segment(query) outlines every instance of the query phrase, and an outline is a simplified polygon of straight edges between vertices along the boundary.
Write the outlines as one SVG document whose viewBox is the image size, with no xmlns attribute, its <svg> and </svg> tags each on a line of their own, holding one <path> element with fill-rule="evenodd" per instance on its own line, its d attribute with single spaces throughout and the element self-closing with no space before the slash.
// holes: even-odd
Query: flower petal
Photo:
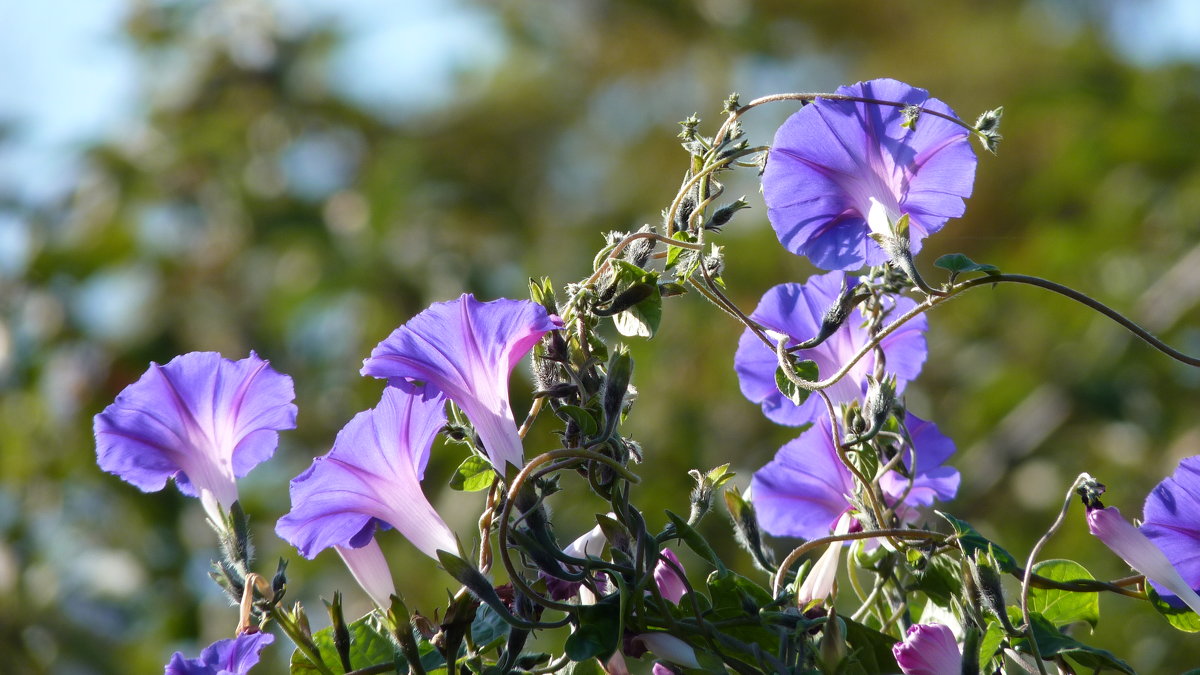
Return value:
<svg viewBox="0 0 1200 675">
<path fill-rule="evenodd" d="M 659 553 L 662 557 L 655 566 L 654 573 L 655 582 L 662 596 L 674 604 L 678 604 L 687 591 L 686 586 L 678 571 L 683 569 L 681 563 L 671 549 L 665 548 Z"/>
<path fill-rule="evenodd" d="M 935 424 L 908 413 L 904 422 L 914 447 L 904 449 L 903 464 L 913 473 L 912 488 L 904 499 L 905 504 L 911 506 L 919 505 L 928 506 L 935 500 L 949 501 L 956 495 L 961 478 L 958 470 L 943 465 L 956 450 L 952 440 L 940 433 Z M 885 494 L 897 500 L 908 488 L 908 479 L 895 472 L 889 472 L 881 478 L 880 485 Z M 914 452 L 916 456 L 915 469 L 912 460 Z"/>
<path fill-rule="evenodd" d="M 396 592 L 390 568 L 377 541 L 373 537 L 368 543 L 358 548 L 347 546 L 334 546 L 338 553 L 355 579 L 377 606 L 386 610 L 391 607 L 390 597 Z"/>
<path fill-rule="evenodd" d="M 248 358 L 233 362 L 214 352 L 194 352 L 177 357 L 164 366 L 155 364 L 136 382 L 126 387 L 112 404 L 94 418 L 98 465 L 146 492 L 162 489 L 168 477 L 174 477 L 180 490 L 191 497 L 208 493 L 227 510 L 237 498 L 235 479 L 270 457 L 278 443 L 278 430 L 295 428 L 296 411 L 292 379 L 275 371 L 252 351 Z"/>
<path fill-rule="evenodd" d="M 805 256 L 822 269 L 850 269 L 883 263 L 887 256 L 868 236 L 867 218 L 872 198 L 884 206 L 893 220 L 906 212 L 910 217 L 911 250 L 916 254 L 925 236 L 940 229 L 948 218 L 963 214 L 963 199 L 971 194 L 976 162 L 966 128 L 931 114 L 920 114 L 915 129 L 903 127 L 904 113 L 898 106 L 825 99 L 818 99 L 791 116 L 777 132 L 763 176 L 763 191 L 771 222 L 782 244 L 790 251 Z M 953 110 L 924 91 L 894 80 L 880 79 L 837 89 L 838 94 L 905 103 L 953 116 Z"/>
<path fill-rule="evenodd" d="M 765 293 L 751 318 L 771 331 L 790 337 L 789 345 L 798 344 L 816 335 L 826 310 L 835 303 L 843 285 L 854 286 L 858 278 L 838 272 L 812 276 L 803 284 L 792 283 L 775 286 Z M 751 401 L 760 404 L 765 415 L 776 423 L 797 426 L 823 419 L 826 411 L 819 397 L 811 396 L 798 407 L 777 390 L 775 378 L 778 362 L 773 349 L 768 347 L 751 331 L 747 330 L 741 336 L 735 358 L 735 367 L 743 394 Z M 897 391 L 902 392 L 905 385 L 919 374 L 926 356 L 925 331 L 928 325 L 924 316 L 919 316 L 905 324 L 881 341 L 888 368 L 897 378 Z M 815 361 L 821 378 L 830 377 L 868 342 L 869 336 L 862 327 L 864 317 L 856 308 L 837 331 L 818 347 L 794 352 L 797 358 Z M 866 376 L 874 370 L 875 356 L 868 353 L 840 380 L 824 391 L 835 404 L 864 399 L 867 384 Z M 896 317 L 916 306 L 912 299 L 900 298 L 890 316 Z"/>
<path fill-rule="evenodd" d="M 894 645 L 892 651 L 904 675 L 959 675 L 962 670 L 962 655 L 951 629 L 941 624 L 916 624 L 910 626 L 903 641 Z"/>
<path fill-rule="evenodd" d="M 315 459 L 311 467 L 291 482 L 292 510 L 278 521 L 276 532 L 311 560 L 321 549 L 333 546 L 362 547 L 379 521 L 398 530 L 422 552 L 436 559 L 436 550 L 457 551 L 455 536 L 422 493 L 420 482 L 432 443 L 445 422 L 444 401 L 387 387 L 377 408 L 357 414 L 339 433 L 329 454 Z"/>
<path fill-rule="evenodd" d="M 217 641 L 202 651 L 200 657 L 195 659 L 186 659 L 181 652 L 176 652 L 165 668 L 164 675 L 244 675 L 259 662 L 262 649 L 273 643 L 274 637 L 271 633 L 244 633 L 234 638 Z"/>
<path fill-rule="evenodd" d="M 522 447 L 509 401 L 508 380 L 514 366 L 546 332 L 562 327 L 561 321 L 548 315 L 542 306 L 532 302 L 502 299 L 486 303 L 478 301 L 470 294 L 465 294 L 457 300 L 435 304 L 411 319 L 376 346 L 362 368 L 362 374 L 387 379 L 393 384 L 412 386 L 418 382 L 431 392 L 440 392 L 459 406 L 474 425 L 494 466 L 501 472 L 505 464 L 523 465 Z"/>
<path fill-rule="evenodd" d="M 827 536 L 838 519 L 850 506 L 847 495 L 854 494 L 853 477 L 839 459 L 827 424 L 816 424 L 779 450 L 773 460 L 754 474 L 750 490 L 763 530 L 772 535 L 813 539 Z"/>
<path fill-rule="evenodd" d="M 1200 597 L 1183 579 L 1167 557 L 1149 538 L 1121 516 L 1117 507 L 1088 509 L 1087 518 L 1090 532 L 1097 537 L 1135 570 L 1176 596 L 1194 611 L 1200 614 Z"/>
<path fill-rule="evenodd" d="M 1147 498 L 1144 507 L 1144 522 L 1140 529 L 1166 556 L 1190 588 L 1200 590 L 1200 456 L 1193 456 L 1183 460 L 1173 474 L 1153 489 Z"/>
</svg>

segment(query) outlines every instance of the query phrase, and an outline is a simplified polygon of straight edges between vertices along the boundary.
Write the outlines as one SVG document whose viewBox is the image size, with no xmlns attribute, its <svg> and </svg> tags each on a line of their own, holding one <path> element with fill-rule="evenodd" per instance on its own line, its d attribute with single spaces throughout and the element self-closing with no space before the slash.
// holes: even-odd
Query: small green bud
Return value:
<svg viewBox="0 0 1200 675">
<path fill-rule="evenodd" d="M 909 104 L 900 109 L 903 119 L 901 127 L 916 131 L 917 122 L 921 111 L 919 106 Z"/>
</svg>

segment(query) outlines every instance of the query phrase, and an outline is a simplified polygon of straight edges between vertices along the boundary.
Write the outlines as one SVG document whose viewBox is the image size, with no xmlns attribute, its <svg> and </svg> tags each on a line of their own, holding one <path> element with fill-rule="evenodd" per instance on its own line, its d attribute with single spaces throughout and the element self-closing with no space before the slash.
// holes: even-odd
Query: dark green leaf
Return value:
<svg viewBox="0 0 1200 675">
<path fill-rule="evenodd" d="M 1020 570 L 1020 565 L 1012 555 L 1004 549 L 984 537 L 968 523 L 942 511 L 934 511 L 940 516 L 944 518 L 953 528 L 958 541 L 965 554 L 972 558 L 976 550 L 986 557 L 990 549 L 1000 567 L 1001 571 L 1007 574 L 1012 574 Z"/>
<path fill-rule="evenodd" d="M 900 669 L 892 653 L 892 647 L 896 644 L 897 639 L 845 617 L 840 617 L 844 623 L 846 640 L 852 651 L 851 659 L 859 664 L 867 675 L 889 675 L 899 672 Z"/>
<path fill-rule="evenodd" d="M 776 368 L 775 379 L 778 390 L 795 404 L 800 405 L 807 399 L 811 391 L 798 386 L 787 377 L 781 366 Z M 793 367 L 793 371 L 796 376 L 806 381 L 815 382 L 819 380 L 819 372 L 816 362 L 809 360 L 797 362 Z"/>
<path fill-rule="evenodd" d="M 752 581 L 727 569 L 712 572 L 708 577 L 707 582 L 714 610 L 719 611 L 723 609 L 735 609 L 744 614 L 746 609 L 752 607 L 762 607 L 771 603 L 773 599 L 768 591 Z"/>
<path fill-rule="evenodd" d="M 613 594 L 592 605 L 581 605 L 578 609 L 579 624 L 567 639 L 565 645 L 565 653 L 573 661 L 586 661 L 593 658 L 607 659 L 617 649 L 622 633 L 622 620 L 619 594 Z"/>
<path fill-rule="evenodd" d="M 705 539 L 680 516 L 668 510 L 666 514 L 674 527 L 675 535 L 697 554 L 706 560 L 719 571 L 726 570 L 725 566 Z"/>
<path fill-rule="evenodd" d="M 995 275 L 1000 273 L 999 269 L 993 265 L 976 263 L 964 254 L 958 253 L 942 255 L 934 263 L 935 267 L 950 271 L 952 280 L 958 275 L 963 273 L 980 272 L 990 275 Z"/>
<path fill-rule="evenodd" d="M 691 254 L 691 250 L 676 246 L 668 246 L 668 251 L 665 265 L 665 269 L 670 270 L 678 263 L 680 256 L 686 252 Z M 672 235 L 672 239 L 689 243 L 695 243 L 696 239 L 695 236 L 685 231 L 679 231 Z"/>
<path fill-rule="evenodd" d="M 1200 632 L 1200 617 L 1193 611 L 1186 607 L 1175 607 L 1166 602 L 1151 586 L 1147 584 L 1147 593 L 1154 607 L 1172 626 L 1181 631 L 1192 633 Z"/>
<path fill-rule="evenodd" d="M 1029 608 L 1041 614 L 1052 623 L 1061 627 L 1077 621 L 1085 621 L 1094 628 L 1099 620 L 1099 601 L 1098 594 L 1094 592 L 1075 592 L 1057 589 L 1034 588 L 1029 589 Z M 1079 579 L 1094 579 L 1090 572 L 1080 564 L 1069 560 L 1046 560 L 1035 565 L 1033 571 L 1039 575 L 1057 581 L 1067 581 Z"/>
<path fill-rule="evenodd" d="M 561 672 L 565 675 L 606 675 L 606 671 L 597 659 L 593 658 L 586 660 L 568 663 L 566 667 Z"/>
<path fill-rule="evenodd" d="M 1084 644 L 1063 633 L 1052 623 L 1039 613 L 1031 613 L 1034 637 L 1037 641 L 1039 651 L 1044 659 L 1056 656 L 1066 656 L 1083 666 L 1093 669 L 1111 669 L 1134 675 L 1135 671 L 1126 663 L 1110 652 Z M 1015 649 L 1029 653 L 1030 649 L 1027 638 L 1018 638 L 1014 643 Z M 1021 620 L 1020 609 L 1014 606 L 1009 608 L 1010 619 L 1015 623 Z"/>
<path fill-rule="evenodd" d="M 587 410 L 581 407 L 572 405 L 560 405 L 556 412 L 572 419 L 579 427 L 582 434 L 587 437 L 593 437 L 599 430 L 599 425 L 593 415 Z"/>
<path fill-rule="evenodd" d="M 480 456 L 472 454 L 462 462 L 451 477 L 449 485 L 452 489 L 457 490 L 471 492 L 484 490 L 490 488 L 495 477 L 492 466 L 487 460 Z"/>
<path fill-rule="evenodd" d="M 926 594 L 930 601 L 943 608 L 950 608 L 954 599 L 960 597 L 962 592 L 962 577 L 959 563 L 948 555 L 938 555 L 931 558 L 914 549 L 909 549 L 909 555 L 914 558 L 910 563 L 914 565 L 913 575 L 916 580 L 913 588 Z"/>
<path fill-rule="evenodd" d="M 1004 630 L 999 621 L 993 618 L 989 617 L 986 630 L 980 641 L 979 658 L 979 663 L 981 667 L 986 669 L 990 660 L 995 656 L 1005 636 Z"/>
<path fill-rule="evenodd" d="M 477 652 L 484 652 L 503 643 L 512 628 L 495 610 L 485 604 L 479 607 L 471 627 L 471 640 Z"/>
</svg>

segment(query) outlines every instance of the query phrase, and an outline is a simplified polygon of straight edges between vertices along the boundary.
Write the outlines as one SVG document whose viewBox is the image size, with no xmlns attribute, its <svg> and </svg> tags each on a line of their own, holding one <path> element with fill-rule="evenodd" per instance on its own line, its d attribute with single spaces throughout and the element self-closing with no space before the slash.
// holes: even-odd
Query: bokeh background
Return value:
<svg viewBox="0 0 1200 675">
<path fill-rule="evenodd" d="M 11 674 L 159 672 L 173 649 L 190 652 L 231 632 L 236 618 L 204 573 L 214 545 L 197 504 L 172 489 L 147 496 L 95 468 L 91 418 L 153 362 L 193 350 L 215 350 L 237 359 L 254 349 L 296 380 L 299 428 L 284 434 L 276 458 L 241 483 L 242 499 L 254 519 L 264 572 L 280 554 L 291 558 L 292 591 L 324 626 L 319 597 L 343 588 L 353 613 L 367 604 L 332 553 L 305 562 L 272 535 L 273 521 L 288 508 L 286 485 L 357 411 L 375 405 L 381 384 L 356 374 L 371 346 L 429 303 L 470 291 L 486 297 L 523 297 L 528 276 L 549 275 L 559 284 L 585 277 L 604 233 L 658 221 L 688 164 L 675 139 L 677 121 L 697 111 L 711 134 L 724 96 L 832 88 L 885 75 L 929 89 L 968 119 L 998 104 L 1006 107 L 999 157 L 982 157 L 968 213 L 928 242 L 918 262 L 931 276 L 934 257 L 955 250 L 1010 271 L 1042 275 L 1079 288 L 1126 312 L 1186 351 L 1200 352 L 1200 6 L 1187 0 L 1052 0 L 898 3 L 857 0 L 610 0 L 409 2 L 312 0 L 60 0 L 0 5 L 0 511 L 0 670 Z M 1026 287 L 978 290 L 931 315 L 930 360 L 907 396 L 910 407 L 957 440 L 964 485 L 952 509 L 1022 558 L 1050 522 L 1072 477 L 1085 469 L 1110 485 L 1109 501 L 1135 517 L 1149 488 L 1200 447 L 1200 371 L 1172 363 L 1083 308 Z M 629 427 L 647 451 L 637 498 L 657 526 L 665 509 L 686 510 L 687 470 L 732 462 L 742 484 L 793 432 L 770 425 L 739 393 L 731 365 L 738 327 L 693 295 L 669 301 L 662 331 L 653 341 L 633 343 L 640 396 Z M 748 310 L 772 284 L 804 279 L 813 269 L 777 246 L 751 174 L 731 182 L 728 195 L 747 194 L 752 206 L 725 233 L 729 293 Z M 1177 672 L 1200 664 L 1200 640 L 1171 631 L 1147 606 L 1104 596 L 1098 642 L 1147 672 Z M 402 593 L 429 614 L 452 582 L 396 536 L 386 542 Z M 1045 555 L 1078 557 L 1099 577 L 1121 577 L 1129 570 L 1087 535 L 1078 506 Z M 481 498 L 441 487 L 459 458 L 447 450 L 433 459 L 426 491 L 461 533 L 468 532 Z M 600 506 L 573 484 L 556 506 L 563 538 L 579 533 Z M 751 139 L 764 144 L 793 107 L 784 104 L 747 117 Z M 746 570 L 718 513 L 705 529 Z M 512 384 L 518 411 L 530 401 L 523 367 Z M 554 445 L 549 425 L 537 426 L 527 452 Z M 268 660 L 279 671 L 289 651 L 280 642 Z"/>
</svg>

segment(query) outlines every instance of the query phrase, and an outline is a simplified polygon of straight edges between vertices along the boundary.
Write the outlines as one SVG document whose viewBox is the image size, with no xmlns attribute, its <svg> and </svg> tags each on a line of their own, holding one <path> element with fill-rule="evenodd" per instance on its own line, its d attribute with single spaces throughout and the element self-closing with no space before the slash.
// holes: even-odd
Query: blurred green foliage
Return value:
<svg viewBox="0 0 1200 675">
<path fill-rule="evenodd" d="M 382 384 L 356 373 L 372 345 L 429 303 L 471 290 L 482 297 L 523 297 L 528 276 L 549 275 L 559 284 L 585 277 L 603 232 L 658 221 L 687 166 L 674 123 L 697 109 L 711 134 L 725 95 L 824 90 L 865 78 L 894 77 L 928 89 L 968 119 L 998 104 L 1007 108 L 999 157 L 983 157 L 966 215 L 927 242 L 918 263 L 935 282 L 934 258 L 948 252 L 1070 284 L 1126 312 L 1186 351 L 1200 352 L 1200 235 L 1200 149 L 1192 126 L 1200 116 L 1200 68 L 1191 63 L 1140 69 L 1118 58 L 1105 37 L 1110 2 L 880 3 L 872 1 L 600 0 L 479 2 L 468 8 L 492 16 L 505 44 L 502 60 L 483 70 L 463 72 L 453 99 L 399 111 L 365 107 L 332 94 L 328 59 L 343 37 L 334 25 L 284 31 L 260 3 L 134 3 L 126 28 L 145 62 L 145 116 L 140 126 L 93 148 L 70 199 L 23 213 L 34 226 L 34 251 L 18 278 L 0 279 L 0 542 L 0 650 L 8 673 L 156 673 L 176 647 L 190 651 L 230 633 L 237 618 L 204 575 L 213 544 L 196 503 L 170 489 L 148 496 L 96 469 L 89 420 L 147 367 L 189 350 L 215 350 L 237 359 L 253 348 L 296 381 L 299 428 L 284 435 L 277 457 L 243 482 L 240 494 L 255 523 L 262 567 L 288 555 L 294 594 L 313 610 L 338 587 L 347 592 L 350 615 L 367 604 L 332 553 L 304 562 L 272 534 L 273 521 L 288 508 L 286 481 L 328 448 L 338 428 L 377 400 Z M 1022 557 L 1050 523 L 1073 476 L 1085 469 L 1110 485 L 1107 502 L 1136 517 L 1146 491 L 1200 446 L 1200 419 L 1193 413 L 1200 374 L 1148 350 L 1100 316 L 1031 288 L 978 290 L 930 316 L 930 357 L 907 402 L 957 441 L 964 486 L 951 510 Z M 793 432 L 769 424 L 739 393 L 731 362 L 739 327 L 693 294 L 667 302 L 662 329 L 652 342 L 632 342 L 639 398 L 630 422 L 647 455 L 637 502 L 658 526 L 665 508 L 686 509 L 687 470 L 732 462 L 742 484 Z M 748 311 L 772 284 L 805 278 L 813 269 L 780 249 L 767 223 L 752 174 L 728 186 L 753 204 L 724 234 L 730 295 Z M 1106 596 L 1094 644 L 1106 646 L 1143 671 L 1176 671 L 1200 662 L 1200 644 L 1170 631 L 1149 607 Z M 395 535 L 384 542 L 409 605 L 432 613 L 452 581 Z M 1078 510 L 1043 556 L 1080 558 L 1101 579 L 1129 571 L 1089 536 Z M 482 499 L 443 488 L 458 456 L 432 461 L 426 491 L 460 533 L 469 533 Z M 596 508 L 577 483 L 555 507 L 564 540 L 586 527 Z M 786 105 L 754 112 L 746 122 L 752 141 L 763 144 L 791 109 Z M 750 564 L 712 517 L 705 530 L 748 575 Z M 527 455 L 556 442 L 540 424 L 527 441 Z M 523 372 L 512 383 L 517 410 L 529 404 Z"/>
</svg>

